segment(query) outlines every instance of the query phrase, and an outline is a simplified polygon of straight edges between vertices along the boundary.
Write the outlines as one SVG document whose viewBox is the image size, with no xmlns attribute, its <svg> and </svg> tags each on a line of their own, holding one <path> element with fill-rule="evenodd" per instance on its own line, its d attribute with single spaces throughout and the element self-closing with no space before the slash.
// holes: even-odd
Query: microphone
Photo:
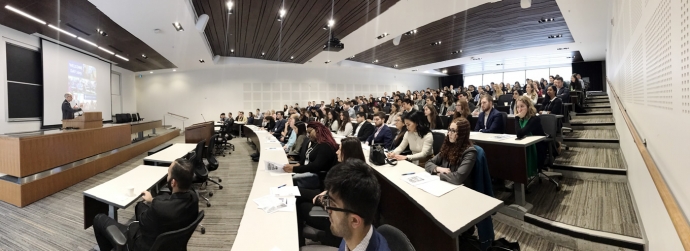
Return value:
<svg viewBox="0 0 690 251">
<path fill-rule="evenodd" d="M 204 121 L 205 123 L 206 121 L 204 117 L 203 114 L 201 114 L 202 118 Z"/>
</svg>

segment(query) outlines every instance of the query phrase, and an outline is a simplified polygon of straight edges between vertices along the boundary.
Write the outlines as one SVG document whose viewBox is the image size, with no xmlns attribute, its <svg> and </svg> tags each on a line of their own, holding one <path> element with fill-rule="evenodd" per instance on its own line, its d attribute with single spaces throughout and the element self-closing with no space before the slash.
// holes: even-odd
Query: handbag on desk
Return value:
<svg viewBox="0 0 690 251">
<path fill-rule="evenodd" d="M 372 164 L 377 165 L 386 165 L 384 164 L 396 165 L 398 161 L 394 160 L 392 161 L 387 158 L 385 152 L 384 147 L 380 144 L 375 144 L 370 147 L 369 160 Z"/>
</svg>

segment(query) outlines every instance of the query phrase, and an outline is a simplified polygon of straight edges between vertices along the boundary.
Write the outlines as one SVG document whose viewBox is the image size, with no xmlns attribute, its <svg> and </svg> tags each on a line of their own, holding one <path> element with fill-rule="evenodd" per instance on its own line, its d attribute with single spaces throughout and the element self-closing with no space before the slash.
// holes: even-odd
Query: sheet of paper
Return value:
<svg viewBox="0 0 690 251">
<path fill-rule="evenodd" d="M 430 175 L 429 173 L 423 172 L 418 172 L 418 173 L 407 175 L 403 175 L 401 178 L 406 182 L 416 187 L 422 184 L 423 184 L 437 180 L 441 180 L 438 176 Z"/>
<path fill-rule="evenodd" d="M 285 173 L 285 171 L 283 169 L 284 164 L 282 164 L 270 161 L 264 161 L 265 163 L 265 170 L 271 172 L 281 173 Z"/>
<path fill-rule="evenodd" d="M 437 180 L 439 181 L 435 181 L 422 184 L 417 186 L 419 188 L 435 196 L 439 197 L 455 189 L 460 186 L 458 186 L 444 181 Z"/>
<path fill-rule="evenodd" d="M 501 135 L 497 135 L 492 138 L 498 140 L 503 140 L 511 138 L 514 138 L 515 136 L 516 135 L 502 134 Z"/>
<path fill-rule="evenodd" d="M 281 147 L 267 147 L 269 148 L 265 148 L 265 150 L 279 150 L 283 151 L 285 150 Z"/>
<path fill-rule="evenodd" d="M 269 194 L 269 195 L 264 196 L 253 200 L 255 201 L 253 202 L 257 203 L 258 208 L 263 210 L 267 213 L 272 213 L 280 210 L 286 207 L 288 202 L 287 198 L 279 198 Z"/>
<path fill-rule="evenodd" d="M 297 196 L 301 196 L 301 195 L 297 186 L 284 186 L 279 188 L 277 187 L 270 187 L 270 194 L 271 194 L 277 197 L 288 197 L 293 196 L 291 197 Z"/>
<path fill-rule="evenodd" d="M 281 208 L 276 211 L 281 212 L 294 212 L 296 207 L 296 198 L 292 197 L 293 198 L 283 198 L 285 199 L 284 201 L 286 204 L 286 206 Z"/>
</svg>

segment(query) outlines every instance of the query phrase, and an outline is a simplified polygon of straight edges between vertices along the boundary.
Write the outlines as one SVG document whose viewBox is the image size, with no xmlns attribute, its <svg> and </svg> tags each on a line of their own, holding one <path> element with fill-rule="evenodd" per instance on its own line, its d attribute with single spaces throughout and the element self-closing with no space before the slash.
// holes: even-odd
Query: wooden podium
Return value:
<svg viewBox="0 0 690 251">
<path fill-rule="evenodd" d="M 73 119 L 62 120 L 62 128 L 70 127 L 74 128 L 85 129 L 95 128 L 99 128 L 103 127 L 102 116 L 102 112 L 84 112 L 82 116 L 77 117 Z"/>
</svg>

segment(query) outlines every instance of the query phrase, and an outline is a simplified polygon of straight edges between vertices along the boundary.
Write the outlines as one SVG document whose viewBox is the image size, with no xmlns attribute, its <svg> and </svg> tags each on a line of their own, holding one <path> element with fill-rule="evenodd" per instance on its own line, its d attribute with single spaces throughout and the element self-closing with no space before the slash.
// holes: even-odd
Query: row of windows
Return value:
<svg viewBox="0 0 690 251">
<path fill-rule="evenodd" d="M 516 81 L 523 85 L 526 79 L 540 80 L 542 78 L 548 80 L 549 75 L 550 76 L 560 75 L 566 82 L 570 80 L 570 76 L 572 73 L 572 69 L 571 65 L 566 67 L 561 67 L 538 69 L 517 71 L 497 73 L 491 73 L 479 75 L 467 76 L 464 77 L 464 86 L 472 85 L 477 86 L 489 85 L 492 82 L 497 83 L 504 82 L 513 85 Z"/>
</svg>

